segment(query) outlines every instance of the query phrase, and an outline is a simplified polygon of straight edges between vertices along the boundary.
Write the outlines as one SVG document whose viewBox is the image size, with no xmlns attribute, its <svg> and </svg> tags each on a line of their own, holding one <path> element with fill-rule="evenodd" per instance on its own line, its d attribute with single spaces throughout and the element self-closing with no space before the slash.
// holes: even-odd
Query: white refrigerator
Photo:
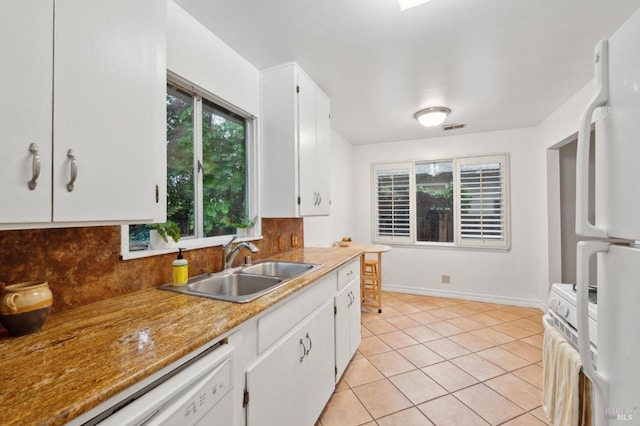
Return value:
<svg viewBox="0 0 640 426">
<path fill-rule="evenodd" d="M 577 161 L 576 233 L 582 237 L 595 237 L 596 239 L 577 243 L 577 284 L 578 344 L 584 371 L 594 384 L 595 425 L 640 425 L 640 10 L 637 10 L 613 36 L 598 43 L 595 49 L 595 94 L 581 117 L 578 140 Z M 589 281 L 589 258 L 597 256 L 597 361 L 594 366 L 590 358 L 587 298 Z M 588 185 L 590 172 L 595 174 L 595 223 L 590 222 L 588 216 L 589 196 Z M 595 170 L 589 170 L 589 142 L 593 118 L 595 121 Z"/>
</svg>

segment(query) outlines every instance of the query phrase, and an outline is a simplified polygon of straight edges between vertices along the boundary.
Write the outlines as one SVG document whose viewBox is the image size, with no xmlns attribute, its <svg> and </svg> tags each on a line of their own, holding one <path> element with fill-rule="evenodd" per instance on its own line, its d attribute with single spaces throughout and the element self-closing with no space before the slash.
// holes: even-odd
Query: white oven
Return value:
<svg viewBox="0 0 640 426">
<path fill-rule="evenodd" d="M 567 340 L 574 348 L 578 349 L 578 326 L 576 300 L 576 292 L 574 284 L 563 284 L 557 283 L 552 285 L 548 302 L 548 314 L 544 316 L 547 324 L 553 326 L 563 334 Z M 591 358 L 595 367 L 597 362 L 597 288 L 592 286 L 589 290 L 589 301 L 588 305 L 589 317 L 589 334 L 591 346 Z"/>
</svg>

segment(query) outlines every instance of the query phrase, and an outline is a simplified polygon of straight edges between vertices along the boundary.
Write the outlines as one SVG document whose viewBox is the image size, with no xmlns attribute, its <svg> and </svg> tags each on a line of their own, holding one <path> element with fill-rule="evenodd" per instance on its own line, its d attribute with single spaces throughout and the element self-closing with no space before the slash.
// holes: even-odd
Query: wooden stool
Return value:
<svg viewBox="0 0 640 426">
<path fill-rule="evenodd" d="M 381 285 L 379 265 L 377 260 L 364 259 L 361 277 L 361 296 L 363 300 L 369 297 L 375 301 L 378 309 L 378 312 L 381 313 Z"/>
</svg>

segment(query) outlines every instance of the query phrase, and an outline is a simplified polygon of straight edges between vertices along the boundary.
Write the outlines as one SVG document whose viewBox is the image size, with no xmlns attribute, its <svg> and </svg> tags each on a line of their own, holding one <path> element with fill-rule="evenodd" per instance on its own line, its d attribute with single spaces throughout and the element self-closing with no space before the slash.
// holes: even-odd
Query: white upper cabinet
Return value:
<svg viewBox="0 0 640 426">
<path fill-rule="evenodd" d="M 52 126 L 53 6 L 53 2 L 49 0 L 34 1 L 14 0 L 2 0 L 0 4 L 0 54 L 3 64 L 0 68 L 0 197 L 0 222 L 14 222 L 23 221 L 46 222 L 51 220 L 51 171 L 52 151 L 51 138 Z M 29 190 L 29 180 L 35 188 Z M 34 174 L 38 179 L 33 181 Z"/>
<path fill-rule="evenodd" d="M 0 197 L 11 200 L 11 207 L 0 209 L 0 226 L 5 228 L 85 223 L 115 223 L 163 221 L 166 214 L 165 140 L 166 44 L 165 36 L 166 6 L 163 0 L 117 1 L 51 0 L 25 2 L 13 0 L 0 5 L 0 54 L 10 58 L 0 72 L 3 93 L 12 94 L 0 100 L 0 122 L 7 139 L 0 146 L 0 160 L 11 167 L 0 170 Z M 30 150 L 31 143 L 37 144 L 40 169 L 36 187 L 32 190 L 28 184 L 39 161 Z"/>
<path fill-rule="evenodd" d="M 292 63 L 264 71 L 262 75 L 262 116 L 263 186 L 263 217 L 293 217 L 330 214 L 330 100 L 297 65 Z"/>
</svg>

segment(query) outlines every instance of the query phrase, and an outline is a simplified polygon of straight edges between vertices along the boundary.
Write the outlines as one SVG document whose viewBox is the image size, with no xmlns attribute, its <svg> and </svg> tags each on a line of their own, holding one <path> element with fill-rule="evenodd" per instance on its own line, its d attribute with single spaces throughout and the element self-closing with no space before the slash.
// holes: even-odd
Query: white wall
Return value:
<svg viewBox="0 0 640 426">
<path fill-rule="evenodd" d="M 217 97 L 255 116 L 259 116 L 260 98 L 260 71 L 227 45 L 174 2 L 169 0 L 167 6 L 167 67 L 170 71 L 210 92 Z"/>
<path fill-rule="evenodd" d="M 585 86 L 545 119 L 536 129 L 535 142 L 537 155 L 545 155 L 546 168 L 545 189 L 547 195 L 546 204 L 536 206 L 536 213 L 540 219 L 537 227 L 541 238 L 536 241 L 537 245 L 536 250 L 540 255 L 539 264 L 539 299 L 545 303 L 548 297 L 550 283 L 561 282 L 561 209 L 560 205 L 561 201 L 559 192 L 560 184 L 560 170 L 559 148 L 568 141 L 576 138 L 580 115 L 593 93 L 593 82 Z"/>
<path fill-rule="evenodd" d="M 534 240 L 540 238 L 535 225 L 539 219 L 535 214 L 535 205 L 545 202 L 545 192 L 537 187 L 544 187 L 545 177 L 544 156 L 535 154 L 537 148 L 534 142 L 535 129 L 518 129 L 501 131 L 418 140 L 354 146 L 353 153 L 355 231 L 352 236 L 358 241 L 371 242 L 372 189 L 371 164 L 378 162 L 417 160 L 444 159 L 456 156 L 466 156 L 501 153 L 510 153 L 510 165 L 511 250 L 507 251 L 493 251 L 452 248 L 423 248 L 394 246 L 392 251 L 383 255 L 383 285 L 384 289 L 424 294 L 434 294 L 455 297 L 537 306 L 539 302 L 537 276 L 539 256 L 536 252 Z M 441 274 L 451 275 L 451 284 L 440 284 Z"/>
<path fill-rule="evenodd" d="M 343 236 L 350 236 L 353 232 L 356 217 L 353 213 L 353 181 L 355 180 L 352 167 L 352 144 L 332 129 L 331 134 L 331 212 L 330 216 L 314 217 L 304 217 L 304 233 L 305 247 L 327 247 L 332 245 L 335 241 Z"/>
</svg>

